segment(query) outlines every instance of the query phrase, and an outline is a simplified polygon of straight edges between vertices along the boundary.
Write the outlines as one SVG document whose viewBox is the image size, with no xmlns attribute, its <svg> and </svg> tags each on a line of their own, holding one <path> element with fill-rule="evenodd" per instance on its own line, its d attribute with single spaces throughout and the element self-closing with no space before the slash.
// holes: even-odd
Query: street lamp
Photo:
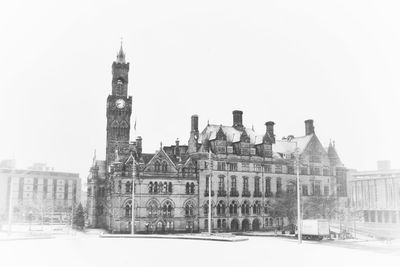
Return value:
<svg viewBox="0 0 400 267">
<path fill-rule="evenodd" d="M 302 242 L 302 226 L 301 209 L 301 205 L 300 200 L 301 202 L 300 191 L 300 177 L 299 173 L 300 163 L 300 155 L 299 151 L 298 144 L 295 140 L 294 142 L 296 145 L 295 153 L 296 161 L 296 173 L 297 193 L 297 219 L 298 237 L 298 241 L 300 245 Z"/>
<path fill-rule="evenodd" d="M 134 194 L 135 189 L 135 185 L 136 167 L 136 162 L 134 158 L 135 157 L 131 157 L 133 158 L 133 163 L 132 178 L 132 187 L 131 191 L 132 197 L 131 214 L 131 235 L 134 235 L 135 228 L 134 230 L 135 222 L 135 211 L 134 207 L 135 193 Z"/>
<path fill-rule="evenodd" d="M 212 163 L 211 152 L 211 148 L 209 151 L 209 167 L 210 173 L 209 171 L 208 186 L 209 184 L 208 189 L 209 200 L 208 207 L 208 234 L 211 235 L 211 206 L 212 208 L 211 199 L 211 185 L 212 167 Z"/>
</svg>

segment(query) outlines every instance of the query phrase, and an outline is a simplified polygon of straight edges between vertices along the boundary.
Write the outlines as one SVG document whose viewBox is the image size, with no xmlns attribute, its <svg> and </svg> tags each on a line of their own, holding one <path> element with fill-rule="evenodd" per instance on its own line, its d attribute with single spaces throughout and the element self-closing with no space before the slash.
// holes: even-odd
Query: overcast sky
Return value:
<svg viewBox="0 0 400 267">
<path fill-rule="evenodd" d="M 259 134 L 265 131 L 264 122 L 271 120 L 275 122 L 275 131 L 278 138 L 289 135 L 304 135 L 304 119 L 314 119 L 316 134 L 325 146 L 333 139 L 341 159 L 347 167 L 363 170 L 376 168 L 376 160 L 391 159 L 393 167 L 400 168 L 399 146 L 400 54 L 400 5 L 398 1 L 234 1 L 40 1 L 14 1 L 0 3 L 0 159 L 16 158 L 18 167 L 26 167 L 34 162 L 45 162 L 61 171 L 79 172 L 85 180 L 96 148 L 98 159 L 104 159 L 106 134 L 106 98 L 111 92 L 111 65 L 119 48 L 121 36 L 130 66 L 129 94 L 133 96 L 133 109 L 132 122 L 137 118 L 137 134 L 143 136 L 144 152 L 154 152 L 161 144 L 173 144 L 177 137 L 185 144 L 189 138 L 191 114 L 199 114 L 200 130 L 208 123 L 232 125 L 232 109 L 242 109 L 245 127 L 254 127 Z"/>
</svg>

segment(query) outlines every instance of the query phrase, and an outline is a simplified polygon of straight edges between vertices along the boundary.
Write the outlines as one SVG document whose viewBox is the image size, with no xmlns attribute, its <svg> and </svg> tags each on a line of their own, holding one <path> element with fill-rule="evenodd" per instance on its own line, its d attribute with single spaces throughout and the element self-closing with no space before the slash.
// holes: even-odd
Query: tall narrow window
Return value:
<svg viewBox="0 0 400 267">
<path fill-rule="evenodd" d="M 125 185 L 125 192 L 127 193 L 131 193 L 131 185 L 130 181 L 127 181 Z"/>
<path fill-rule="evenodd" d="M 306 185 L 302 185 L 302 195 L 304 196 L 308 196 L 308 186 Z"/>
<path fill-rule="evenodd" d="M 48 180 L 46 177 L 43 181 L 43 199 L 46 199 L 47 198 L 48 188 Z"/>
<path fill-rule="evenodd" d="M 58 183 L 57 179 L 54 179 L 53 182 L 53 198 L 54 200 L 57 199 L 56 195 L 57 197 L 56 191 L 57 193 L 57 181 Z"/>
<path fill-rule="evenodd" d="M 195 184 L 192 182 L 190 186 L 190 193 L 193 194 L 195 193 Z"/>
<path fill-rule="evenodd" d="M 248 177 L 243 177 L 243 191 L 245 192 L 249 191 L 248 182 Z"/>
<path fill-rule="evenodd" d="M 132 213 L 132 204 L 130 200 L 125 206 L 125 216 L 127 217 L 131 217 Z"/>
<path fill-rule="evenodd" d="M 168 166 L 166 162 L 164 161 L 162 164 L 162 172 L 167 172 Z"/>
<path fill-rule="evenodd" d="M 254 192 L 259 193 L 260 191 L 260 179 L 259 177 L 255 177 L 254 190 Z"/>
<path fill-rule="evenodd" d="M 219 176 L 219 180 L 218 189 L 220 191 L 224 191 L 225 189 L 225 187 L 224 176 Z"/>
<path fill-rule="evenodd" d="M 172 182 L 169 182 L 168 185 L 168 193 L 172 193 Z"/>
<path fill-rule="evenodd" d="M 19 186 L 18 195 L 18 199 L 21 200 L 23 199 L 24 185 L 24 178 L 20 177 L 22 178 L 19 178 Z"/>
<path fill-rule="evenodd" d="M 235 176 L 232 176 L 231 179 L 231 191 L 236 192 L 237 190 L 237 181 Z"/>
<path fill-rule="evenodd" d="M 68 187 L 68 180 L 65 180 L 64 183 L 64 200 L 68 200 L 68 192 L 69 188 Z"/>
<path fill-rule="evenodd" d="M 75 180 L 73 183 L 73 190 L 72 194 L 73 192 L 72 198 L 74 203 L 78 202 L 77 201 L 77 183 Z"/>
<path fill-rule="evenodd" d="M 271 178 L 269 177 L 266 178 L 266 183 L 265 192 L 267 197 L 271 196 Z"/>
<path fill-rule="evenodd" d="M 154 165 L 155 169 L 155 172 L 160 172 L 160 166 L 161 166 L 159 162 L 157 160 Z"/>
<path fill-rule="evenodd" d="M 281 194 L 282 192 L 282 183 L 281 178 L 278 177 L 276 180 L 276 190 L 277 194 Z"/>
<path fill-rule="evenodd" d="M 38 185 L 38 178 L 34 178 L 33 187 L 33 199 L 37 199 Z"/>
</svg>

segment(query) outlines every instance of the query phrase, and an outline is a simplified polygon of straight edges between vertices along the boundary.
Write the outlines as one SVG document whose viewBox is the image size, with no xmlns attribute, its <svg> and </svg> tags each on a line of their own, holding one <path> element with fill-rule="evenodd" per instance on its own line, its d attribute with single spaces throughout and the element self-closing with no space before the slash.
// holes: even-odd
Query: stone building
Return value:
<svg viewBox="0 0 400 267">
<path fill-rule="evenodd" d="M 10 203 L 13 209 L 12 212 L 13 222 L 25 222 L 29 221 L 38 222 L 60 223 L 68 220 L 71 211 L 71 207 L 76 205 L 80 200 L 80 180 L 79 175 L 74 173 L 58 172 L 46 167 L 44 164 L 36 164 L 28 169 L 0 168 L 0 217 L 4 219 L 8 218 Z"/>
<path fill-rule="evenodd" d="M 191 117 L 188 145 L 181 145 L 178 139 L 175 144 L 170 146 L 160 146 L 159 150 L 151 154 L 143 153 L 142 137 L 137 137 L 135 141 L 130 141 L 130 117 L 132 113 L 132 98 L 127 93 L 127 88 L 129 65 L 125 59 L 125 55 L 122 45 L 112 66 L 112 90 L 107 99 L 107 144 L 105 161 L 94 159 L 88 178 L 88 224 L 92 227 L 105 228 L 114 232 L 129 232 L 131 228 L 132 208 L 132 190 L 134 190 L 134 203 L 135 229 L 139 232 L 150 232 L 205 231 L 208 224 L 208 209 L 211 208 L 213 231 L 236 231 L 263 230 L 284 225 L 288 221 L 270 214 L 269 205 L 286 191 L 295 190 L 291 182 L 296 179 L 295 170 L 296 154 L 301 161 L 301 186 L 303 196 L 320 195 L 346 197 L 346 169 L 338 156 L 334 143 L 324 148 L 316 135 L 312 120 L 305 120 L 305 135 L 300 137 L 289 136 L 279 140 L 275 137 L 274 122 L 267 121 L 265 133 L 258 134 L 243 124 L 243 111 L 233 111 L 233 124 L 228 126 L 216 124 L 208 124 L 200 133 L 197 114 Z M 211 206 L 208 202 L 209 179 L 211 182 Z"/>
<path fill-rule="evenodd" d="M 390 167 L 390 163 L 386 162 L 378 162 L 378 170 L 372 171 L 353 171 L 349 172 L 349 185 L 350 183 L 349 194 L 350 204 L 352 208 L 365 223 L 370 224 L 396 224 L 400 223 L 400 170 L 392 169 Z"/>
</svg>

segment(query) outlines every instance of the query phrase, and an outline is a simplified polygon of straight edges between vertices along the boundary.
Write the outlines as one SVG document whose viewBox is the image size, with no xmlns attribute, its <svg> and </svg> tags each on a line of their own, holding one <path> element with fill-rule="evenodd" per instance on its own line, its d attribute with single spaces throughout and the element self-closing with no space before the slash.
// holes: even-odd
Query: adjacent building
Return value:
<svg viewBox="0 0 400 267">
<path fill-rule="evenodd" d="M 55 223 L 65 221 L 71 212 L 71 207 L 76 205 L 80 200 L 80 192 L 81 188 L 79 175 L 75 173 L 58 172 L 45 166 L 45 164 L 36 164 L 27 169 L 17 169 L 13 167 L 16 165 L 4 165 L 0 170 L 0 217 L 4 219 L 8 218 L 10 206 L 12 209 L 13 222 L 24 222 L 31 221 Z"/>
<path fill-rule="evenodd" d="M 373 224 L 400 224 L 400 169 L 390 169 L 390 162 L 386 161 L 380 161 L 378 164 L 378 169 L 374 171 L 353 171 L 349 172 L 349 181 L 350 187 L 349 189 L 350 203 L 353 210 L 363 222 Z"/>
<path fill-rule="evenodd" d="M 208 124 L 199 132 L 198 115 L 193 115 L 190 120 L 190 132 L 187 145 L 182 145 L 178 139 L 172 146 L 161 146 L 155 153 L 143 153 L 143 138 L 137 137 L 135 141 L 130 140 L 130 120 L 133 104 L 132 97 L 127 95 L 129 64 L 125 59 L 125 55 L 122 45 L 112 66 L 112 92 L 107 98 L 107 125 L 106 156 L 105 160 L 94 159 L 88 178 L 87 203 L 89 226 L 108 229 L 113 232 L 130 232 L 134 209 L 135 229 L 139 232 L 152 232 L 206 231 L 208 224 L 208 212 L 210 208 L 212 215 L 211 224 L 213 231 L 240 231 L 263 230 L 287 224 L 286 218 L 277 217 L 269 211 L 272 202 L 288 191 L 295 190 L 293 183 L 296 178 L 296 158 L 300 161 L 301 190 L 303 197 L 319 195 L 347 198 L 346 170 L 336 151 L 335 144 L 331 142 L 326 148 L 321 144 L 315 132 L 313 120 L 305 120 L 305 135 L 298 137 L 288 136 L 278 141 L 274 129 L 274 122 L 266 121 L 264 133 L 256 133 L 253 128 L 246 127 L 243 118 L 243 112 L 238 110 L 233 111 L 233 125 Z M 209 203 L 209 190 L 211 190 L 211 203 Z"/>
</svg>

